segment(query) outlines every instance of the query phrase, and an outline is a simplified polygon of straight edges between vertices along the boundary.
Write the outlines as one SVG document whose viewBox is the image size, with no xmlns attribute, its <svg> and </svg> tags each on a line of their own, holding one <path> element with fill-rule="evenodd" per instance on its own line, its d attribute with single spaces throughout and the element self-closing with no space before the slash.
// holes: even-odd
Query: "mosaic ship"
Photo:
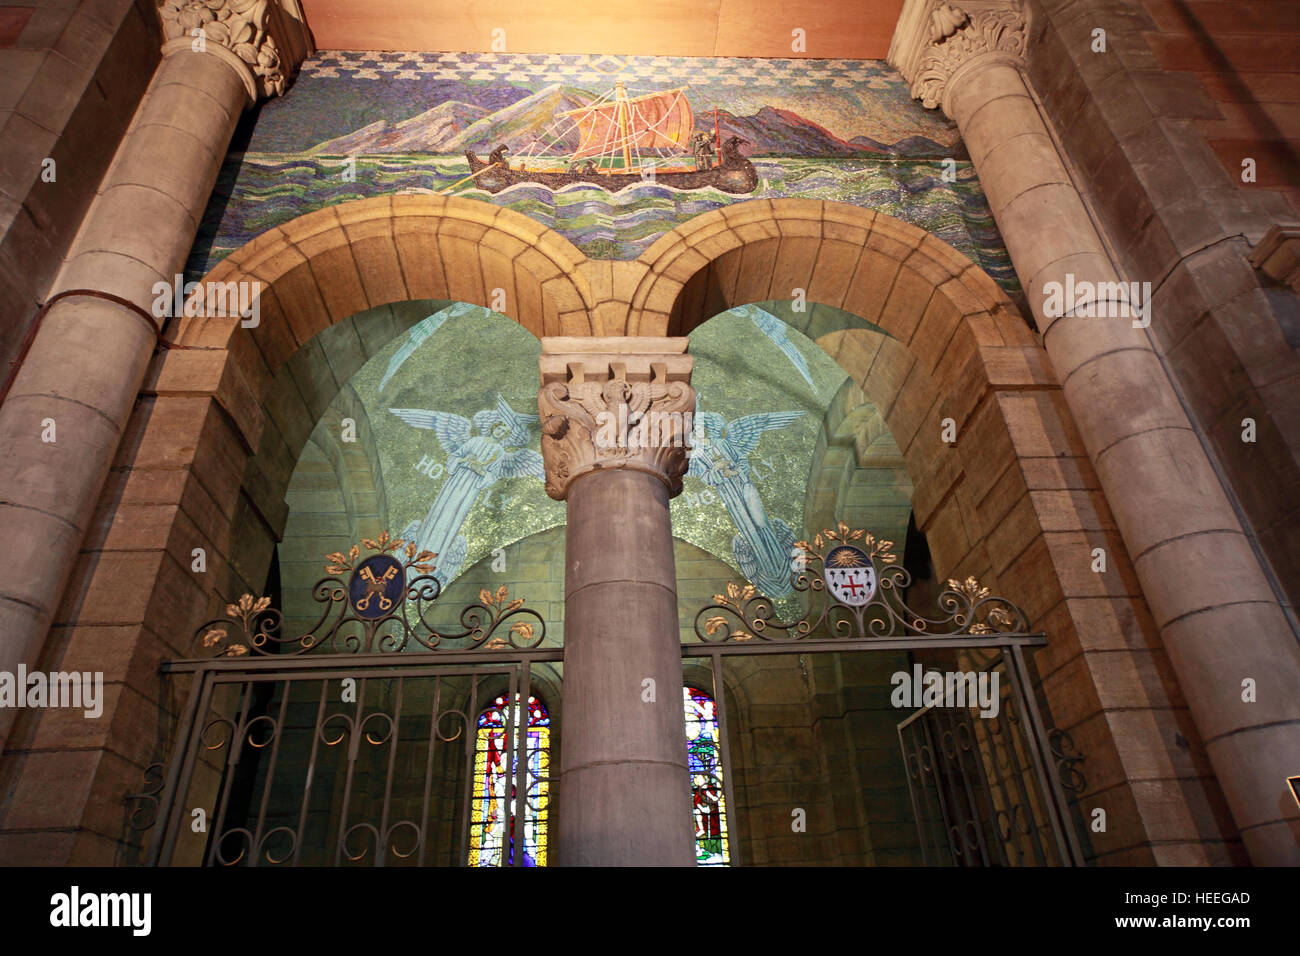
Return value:
<svg viewBox="0 0 1300 956">
<path fill-rule="evenodd" d="M 497 146 L 484 161 L 472 151 L 465 152 L 475 184 L 493 194 L 520 183 L 536 183 L 553 189 L 576 183 L 588 183 L 615 192 L 632 185 L 649 181 L 679 189 L 713 188 L 733 195 L 754 192 L 760 179 L 753 165 L 739 151 L 746 141 L 733 135 L 722 143 L 716 124 L 712 144 L 707 134 L 694 132 L 695 117 L 682 88 L 629 97 L 621 81 L 615 89 L 588 106 L 558 114 L 556 125 L 567 123 L 566 133 L 576 129 L 580 145 L 565 159 L 527 151 L 514 166 L 506 157 L 507 146 Z M 712 161 L 715 146 L 720 159 Z"/>
</svg>

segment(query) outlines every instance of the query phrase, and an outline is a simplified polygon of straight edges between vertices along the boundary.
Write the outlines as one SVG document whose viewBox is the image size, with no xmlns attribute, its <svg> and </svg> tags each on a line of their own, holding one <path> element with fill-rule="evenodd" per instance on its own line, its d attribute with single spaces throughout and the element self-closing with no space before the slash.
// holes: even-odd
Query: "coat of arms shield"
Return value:
<svg viewBox="0 0 1300 956">
<path fill-rule="evenodd" d="M 877 580 L 874 568 L 868 555 L 859 548 L 848 545 L 839 545 L 830 550 L 824 559 L 823 578 L 832 595 L 841 603 L 854 607 L 864 606 L 871 600 L 877 589 Z"/>
<path fill-rule="evenodd" d="M 378 554 L 366 559 L 357 566 L 348 584 L 348 598 L 356 614 L 364 620 L 374 620 L 389 614 L 405 597 L 406 581 L 400 561 L 390 554 Z"/>
</svg>

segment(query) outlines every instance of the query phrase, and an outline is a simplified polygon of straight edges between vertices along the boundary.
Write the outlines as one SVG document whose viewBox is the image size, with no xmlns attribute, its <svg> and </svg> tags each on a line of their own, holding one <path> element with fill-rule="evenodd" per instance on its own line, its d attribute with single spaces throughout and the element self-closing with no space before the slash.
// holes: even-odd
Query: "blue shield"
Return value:
<svg viewBox="0 0 1300 956">
<path fill-rule="evenodd" d="M 396 557 L 388 554 L 380 554 L 369 557 L 358 565 L 354 571 L 348 585 L 349 602 L 358 616 L 364 619 L 374 620 L 391 613 L 399 606 L 405 595 L 406 584 L 402 565 Z"/>
</svg>

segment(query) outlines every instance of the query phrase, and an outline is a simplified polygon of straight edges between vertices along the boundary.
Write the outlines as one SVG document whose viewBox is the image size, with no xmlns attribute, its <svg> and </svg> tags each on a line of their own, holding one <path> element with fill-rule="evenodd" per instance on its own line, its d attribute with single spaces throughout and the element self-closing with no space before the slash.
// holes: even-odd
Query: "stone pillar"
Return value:
<svg viewBox="0 0 1300 956">
<path fill-rule="evenodd" d="M 1091 318 L 1128 304 L 1123 287 L 1020 72 L 1026 34 L 1020 14 L 1005 3 L 974 0 L 959 7 L 933 0 L 907 0 L 889 55 L 926 107 L 941 106 L 958 124 L 1037 321 L 1042 337 L 1134 565 L 1176 674 L 1250 857 L 1255 864 L 1300 864 L 1300 823 L 1285 778 L 1300 771 L 1300 726 L 1295 703 L 1300 681 L 1300 646 L 1145 329 L 1131 317 Z M 1094 312 L 1084 302 L 1066 303 L 1064 316 L 1046 307 L 1053 282 L 1077 290 L 1082 282 L 1092 283 Z M 1256 683 L 1256 702 L 1243 702 L 1243 679 Z"/>
<path fill-rule="evenodd" d="M 687 461 L 683 440 L 695 402 L 686 338 L 543 338 L 539 400 L 548 495 L 567 502 L 563 736 L 557 804 L 557 863 L 571 866 L 694 865 L 694 854 L 682 695 L 683 677 L 669 499 L 679 493 Z M 641 414 L 654 434 L 634 428 Z"/>
<path fill-rule="evenodd" d="M 165 43 L 162 60 L 47 298 L 69 289 L 105 292 L 134 304 L 140 311 L 94 295 L 76 294 L 60 299 L 47 312 L 0 412 L 0 536 L 5 544 L 5 573 L 0 576 L 0 671 L 14 672 L 20 662 L 34 667 L 66 584 L 168 311 L 155 308 L 157 282 L 171 286 L 186 261 L 240 113 L 260 95 L 283 91 L 286 79 L 274 36 L 292 30 L 293 21 L 265 0 L 250 3 L 169 3 L 160 8 Z M 0 708 L 0 742 L 7 738 L 16 710 Z M 301 37 L 287 36 L 290 49 L 305 50 Z"/>
</svg>

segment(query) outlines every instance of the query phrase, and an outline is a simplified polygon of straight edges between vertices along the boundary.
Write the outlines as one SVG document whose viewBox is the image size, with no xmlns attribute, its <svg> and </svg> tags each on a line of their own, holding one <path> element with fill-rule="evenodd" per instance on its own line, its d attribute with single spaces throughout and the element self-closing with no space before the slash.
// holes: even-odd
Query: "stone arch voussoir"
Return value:
<svg viewBox="0 0 1300 956">
<path fill-rule="evenodd" d="M 593 334 L 587 316 L 597 308 L 593 290 L 580 267 L 586 258 L 567 239 L 523 215 L 487 203 L 454 197 L 399 195 L 359 200 L 318 210 L 267 231 L 229 255 L 203 278 L 197 295 L 205 299 L 204 315 L 182 319 L 177 339 L 181 345 L 226 347 L 240 325 L 238 316 L 218 315 L 216 284 L 258 283 L 260 321 L 249 331 L 261 349 L 271 371 L 323 329 L 361 311 L 394 302 L 423 299 L 447 299 L 496 308 L 537 335 Z"/>
</svg>

